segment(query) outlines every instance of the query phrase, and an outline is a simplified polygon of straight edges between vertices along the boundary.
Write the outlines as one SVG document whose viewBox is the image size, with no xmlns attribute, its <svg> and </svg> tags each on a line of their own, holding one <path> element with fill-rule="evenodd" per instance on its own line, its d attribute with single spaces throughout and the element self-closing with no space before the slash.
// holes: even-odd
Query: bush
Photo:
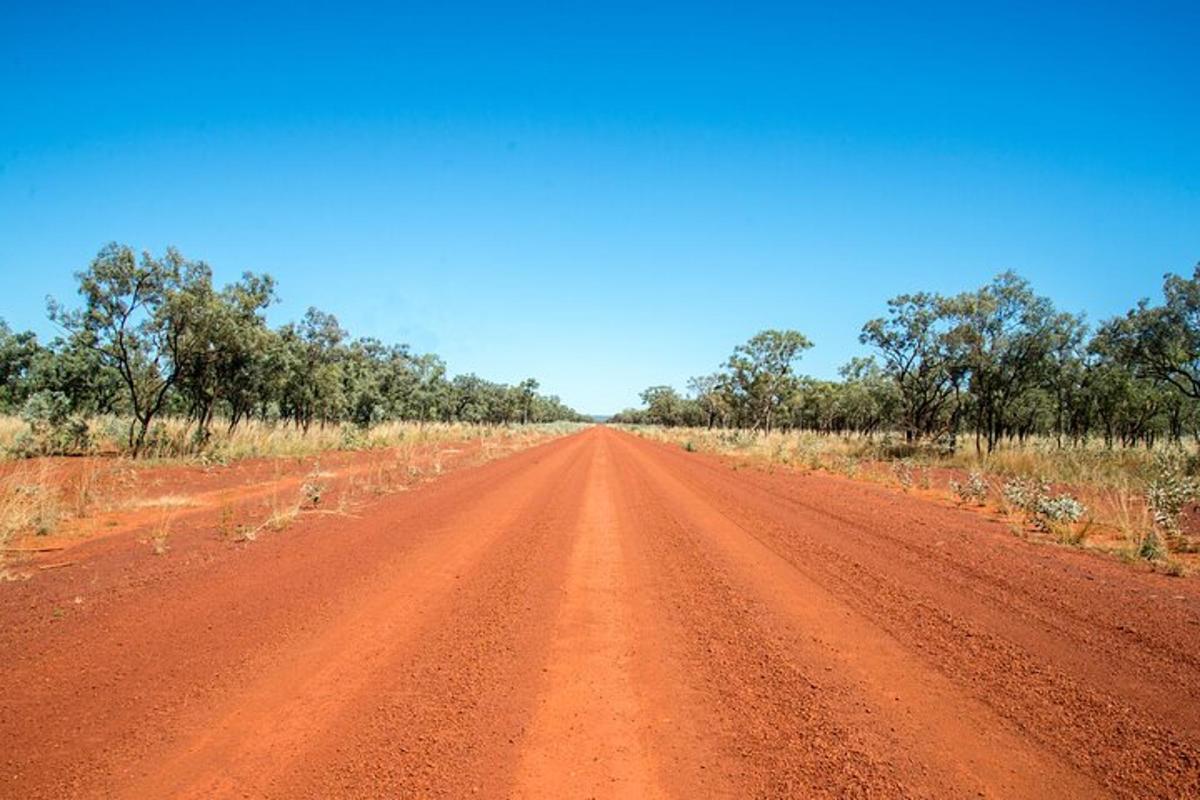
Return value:
<svg viewBox="0 0 1200 800">
<path fill-rule="evenodd" d="M 13 449 L 26 456 L 78 454 L 87 450 L 89 443 L 87 422 L 71 413 L 71 403 L 63 393 L 42 390 L 31 395 L 22 409 L 21 418 L 29 427 L 29 431 L 15 442 Z"/>
<path fill-rule="evenodd" d="M 1050 531 L 1058 529 L 1065 525 L 1073 524 L 1081 520 L 1086 511 L 1086 506 L 1070 495 L 1063 494 L 1056 496 L 1048 496 L 1040 499 L 1033 517 L 1033 524 L 1041 530 Z"/>
<path fill-rule="evenodd" d="M 1185 454 L 1176 448 L 1156 453 L 1152 469 L 1152 474 L 1145 493 L 1147 505 L 1151 511 L 1155 526 L 1170 540 L 1177 540 L 1182 536 L 1181 518 L 1184 507 L 1197 495 L 1197 482 L 1188 474 L 1189 468 Z"/>
<path fill-rule="evenodd" d="M 1043 479 L 1038 479 L 1019 477 L 1005 481 L 1002 490 L 1002 498 L 1005 504 L 1009 509 L 1031 514 L 1035 513 L 1041 500 L 1050 495 L 1050 484 Z"/>
<path fill-rule="evenodd" d="M 972 503 L 976 505 L 983 505 L 988 495 L 988 485 L 982 474 L 977 471 L 972 471 L 965 482 L 950 481 L 950 487 L 958 499 L 960 503 Z"/>
<path fill-rule="evenodd" d="M 1069 494 L 1053 494 L 1049 482 L 1043 479 L 1027 478 L 1016 478 L 1005 482 L 1002 491 L 1003 502 L 1011 509 L 1024 513 L 1035 528 L 1044 532 L 1061 531 L 1064 527 L 1080 521 L 1086 513 L 1086 506 Z"/>
</svg>

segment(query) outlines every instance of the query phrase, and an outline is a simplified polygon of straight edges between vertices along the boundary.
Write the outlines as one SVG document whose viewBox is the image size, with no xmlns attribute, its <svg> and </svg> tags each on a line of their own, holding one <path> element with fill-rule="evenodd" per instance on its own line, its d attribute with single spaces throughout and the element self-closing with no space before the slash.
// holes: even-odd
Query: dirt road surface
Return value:
<svg viewBox="0 0 1200 800">
<path fill-rule="evenodd" d="M 749 469 L 600 427 L 379 499 L 353 516 L 305 515 L 290 529 L 238 545 L 200 527 L 179 533 L 167 555 L 156 555 L 130 532 L 79 546 L 72 565 L 0 587 L 0 796 L 16 798 L 659 797 L 1200 797 L 1200 592 L 1195 579 L 1173 579 L 1065 548 L 1031 545 L 978 514 L 940 507 L 883 487 L 839 478 Z"/>
</svg>

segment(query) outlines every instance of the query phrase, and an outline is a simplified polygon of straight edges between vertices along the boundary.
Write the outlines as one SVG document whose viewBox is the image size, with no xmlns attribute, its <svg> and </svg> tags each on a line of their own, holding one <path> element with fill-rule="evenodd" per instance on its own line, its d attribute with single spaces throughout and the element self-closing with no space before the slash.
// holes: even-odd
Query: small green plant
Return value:
<svg viewBox="0 0 1200 800">
<path fill-rule="evenodd" d="M 1195 479 L 1187 473 L 1187 459 L 1183 452 L 1177 449 L 1170 449 L 1155 454 L 1151 475 L 1145 494 L 1147 505 L 1151 512 L 1154 525 L 1164 536 L 1167 544 L 1180 542 L 1183 538 L 1181 520 L 1185 505 L 1196 496 L 1198 487 Z"/>
<path fill-rule="evenodd" d="M 696 452 L 696 447 L 691 439 L 685 441 L 682 445 L 682 449 L 688 452 Z"/>
<path fill-rule="evenodd" d="M 906 492 L 910 490 L 914 484 L 914 471 L 911 462 L 906 459 L 891 462 L 891 471 L 898 485 Z"/>
<path fill-rule="evenodd" d="M 978 506 L 984 505 L 988 495 L 988 485 L 982 473 L 978 471 L 971 471 L 968 475 L 967 480 L 963 482 L 951 480 L 949 484 L 960 504 L 972 504 Z"/>
<path fill-rule="evenodd" d="M 917 480 L 919 488 L 926 491 L 931 490 L 933 485 L 931 473 L 928 467 L 917 469 Z"/>
<path fill-rule="evenodd" d="M 312 507 L 318 506 L 329 487 L 320 479 L 330 474 L 321 472 L 319 463 L 315 463 L 311 471 L 306 477 L 300 488 L 301 500 L 301 505 L 307 504 Z"/>
<path fill-rule="evenodd" d="M 370 447 L 368 436 L 369 431 L 366 427 L 353 424 L 344 426 L 341 433 L 341 440 L 339 445 L 339 449 L 346 450 L 361 450 Z"/>
<path fill-rule="evenodd" d="M 1084 516 L 1087 510 L 1085 505 L 1069 494 L 1054 494 L 1048 481 L 1040 478 L 1018 477 L 1005 482 L 1001 491 L 1002 504 L 1006 511 L 1023 513 L 1037 531 L 1056 534 L 1060 541 L 1074 545 L 1082 544 L 1087 535 L 1088 528 L 1078 529 L 1074 527 Z"/>
<path fill-rule="evenodd" d="M 1086 512 L 1086 507 L 1072 496 L 1065 494 L 1054 496 L 1047 496 L 1040 498 L 1037 506 L 1032 516 L 1032 522 L 1037 529 L 1047 532 L 1063 532 L 1063 526 L 1069 526 L 1079 521 Z"/>
<path fill-rule="evenodd" d="M 13 450 L 20 455 L 31 456 L 76 454 L 87 450 L 89 443 L 88 427 L 85 420 L 72 414 L 70 401 L 63 393 L 43 390 L 31 394 L 22 409 L 21 418 L 29 426 L 29 430 L 14 442 Z"/>
<path fill-rule="evenodd" d="M 1016 477 L 1005 482 L 1001 491 L 1001 499 L 1006 511 L 1030 514 L 1035 513 L 1042 498 L 1049 496 L 1050 492 L 1050 484 L 1044 480 L 1025 477 Z"/>
</svg>

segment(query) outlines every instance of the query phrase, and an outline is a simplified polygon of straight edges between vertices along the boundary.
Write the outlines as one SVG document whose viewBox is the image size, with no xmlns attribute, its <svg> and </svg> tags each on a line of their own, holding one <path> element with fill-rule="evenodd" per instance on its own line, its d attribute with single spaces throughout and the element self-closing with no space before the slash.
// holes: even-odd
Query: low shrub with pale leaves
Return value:
<svg viewBox="0 0 1200 800">
<path fill-rule="evenodd" d="M 971 503 L 977 505 L 983 505 L 988 495 L 988 485 L 981 472 L 973 471 L 968 474 L 967 480 L 963 482 L 951 480 L 949 486 L 961 503 Z"/>
</svg>

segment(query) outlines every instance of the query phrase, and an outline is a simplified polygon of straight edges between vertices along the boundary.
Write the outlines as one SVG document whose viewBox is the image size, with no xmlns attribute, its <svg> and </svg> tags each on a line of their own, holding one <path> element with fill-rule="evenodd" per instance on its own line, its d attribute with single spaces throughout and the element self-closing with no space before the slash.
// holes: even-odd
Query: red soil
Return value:
<svg viewBox="0 0 1200 800">
<path fill-rule="evenodd" d="M 181 522 L 200 522 L 232 532 L 239 526 L 254 526 L 273 512 L 304 500 L 301 487 L 307 483 L 320 485 L 324 508 L 400 489 L 458 467 L 502 454 L 514 445 L 484 443 L 480 439 L 421 444 L 404 449 L 333 452 L 299 457 L 247 459 L 228 465 L 196 466 L 192 464 L 167 465 L 107 457 L 51 458 L 0 463 L 0 478 L 20 484 L 34 483 L 53 490 L 60 518 L 49 533 L 40 535 L 28 530 L 11 547 L 13 551 L 64 550 L 96 537 L 162 528 L 173 529 Z"/>
<path fill-rule="evenodd" d="M 74 548 L 75 565 L 0 587 L 0 795 L 7 797 L 491 797 L 1200 796 L 1200 587 L 1066 549 L 1030 546 L 979 515 L 836 477 L 733 470 L 723 461 L 598 428 L 378 499 L 349 516 L 304 515 L 288 530 L 234 545 L 200 522 L 180 527 L 166 556 L 157 557 L 129 531 Z"/>
</svg>

